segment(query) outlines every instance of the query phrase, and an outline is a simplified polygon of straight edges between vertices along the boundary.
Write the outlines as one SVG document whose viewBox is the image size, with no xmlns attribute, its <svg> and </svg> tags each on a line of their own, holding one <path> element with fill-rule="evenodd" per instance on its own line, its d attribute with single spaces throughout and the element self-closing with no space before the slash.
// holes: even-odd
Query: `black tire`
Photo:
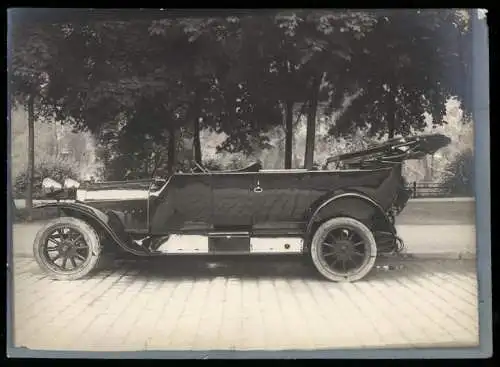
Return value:
<svg viewBox="0 0 500 367">
<path fill-rule="evenodd" d="M 359 221 L 348 217 L 337 217 L 329 220 L 320 225 L 313 236 L 310 253 L 313 264 L 320 274 L 331 281 L 338 282 L 352 282 L 357 281 L 363 278 L 371 271 L 374 266 L 377 254 L 377 246 L 373 235 L 369 228 Z M 333 266 L 339 262 L 343 265 L 341 270 Z M 354 267 L 346 267 L 347 263 L 354 264 Z M 363 245 L 362 251 L 359 247 Z M 355 262 L 354 259 L 360 259 Z"/>
<path fill-rule="evenodd" d="M 96 268 L 101 259 L 101 249 L 99 236 L 94 229 L 89 224 L 82 220 L 70 217 L 61 217 L 53 220 L 42 227 L 37 234 L 33 246 L 33 252 L 36 261 L 43 271 L 49 275 L 52 279 L 59 280 L 75 280 L 83 278 Z M 68 258 L 72 269 L 67 269 Z M 54 257 L 49 256 L 49 252 L 56 253 Z M 55 246 L 49 248 L 49 242 Z M 60 264 L 55 263 L 61 258 Z"/>
</svg>

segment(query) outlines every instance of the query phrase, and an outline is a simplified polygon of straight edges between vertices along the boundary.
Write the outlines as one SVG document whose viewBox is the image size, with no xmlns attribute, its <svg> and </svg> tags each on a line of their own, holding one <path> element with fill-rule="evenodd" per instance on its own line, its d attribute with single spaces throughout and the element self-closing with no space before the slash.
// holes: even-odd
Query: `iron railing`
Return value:
<svg viewBox="0 0 500 367">
<path fill-rule="evenodd" d="M 407 184 L 407 188 L 412 189 L 412 198 L 443 198 L 461 196 L 451 190 L 446 186 L 440 183 L 432 182 L 411 182 Z"/>
</svg>

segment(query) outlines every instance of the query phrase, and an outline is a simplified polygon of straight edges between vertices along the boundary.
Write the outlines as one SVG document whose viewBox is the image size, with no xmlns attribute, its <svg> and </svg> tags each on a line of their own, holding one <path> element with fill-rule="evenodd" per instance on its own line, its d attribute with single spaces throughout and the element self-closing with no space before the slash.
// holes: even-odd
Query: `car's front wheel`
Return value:
<svg viewBox="0 0 500 367">
<path fill-rule="evenodd" d="M 320 225 L 313 237 L 311 244 L 311 255 L 312 261 L 317 270 L 326 278 L 332 281 L 339 282 L 351 282 L 359 280 L 366 276 L 373 268 L 377 254 L 376 242 L 372 233 L 368 227 L 359 221 L 348 217 L 337 217 L 329 220 Z"/>
<path fill-rule="evenodd" d="M 99 236 L 96 232 L 89 224 L 82 220 L 70 217 L 61 217 L 53 220 L 40 229 L 36 236 L 33 247 L 34 257 L 39 266 L 52 278 L 58 280 L 75 280 L 83 277 L 94 270 L 101 257 L 101 252 Z"/>
</svg>

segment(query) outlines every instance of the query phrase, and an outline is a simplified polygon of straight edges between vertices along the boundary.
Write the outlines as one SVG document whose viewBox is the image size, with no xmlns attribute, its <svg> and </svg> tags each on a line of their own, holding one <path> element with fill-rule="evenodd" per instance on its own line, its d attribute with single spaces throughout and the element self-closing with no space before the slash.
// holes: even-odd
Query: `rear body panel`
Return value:
<svg viewBox="0 0 500 367">
<path fill-rule="evenodd" d="M 260 173 L 255 176 L 263 191 L 259 193 L 252 193 L 254 200 L 253 231 L 257 235 L 296 233 L 303 233 L 312 213 L 317 205 L 327 199 L 341 192 L 350 191 L 360 192 L 372 197 L 379 203 L 384 202 L 384 189 L 390 185 L 391 169 L 386 170 L 362 171 L 355 170 L 349 171 L 312 171 L 300 173 Z"/>
</svg>

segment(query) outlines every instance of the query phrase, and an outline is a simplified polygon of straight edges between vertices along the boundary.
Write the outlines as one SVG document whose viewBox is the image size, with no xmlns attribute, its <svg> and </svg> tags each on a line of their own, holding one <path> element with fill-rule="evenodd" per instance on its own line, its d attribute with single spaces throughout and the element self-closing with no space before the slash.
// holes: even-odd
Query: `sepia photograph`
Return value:
<svg viewBox="0 0 500 367">
<path fill-rule="evenodd" d="M 8 15 L 7 55 L 8 122 L 8 354 L 13 357 L 36 356 L 133 358 L 256 358 L 345 358 L 356 351 L 358 357 L 419 358 L 464 352 L 474 356 L 491 355 L 491 276 L 490 271 L 488 34 L 485 9 L 284 9 L 280 10 L 62 9 L 9 9 Z"/>
</svg>

